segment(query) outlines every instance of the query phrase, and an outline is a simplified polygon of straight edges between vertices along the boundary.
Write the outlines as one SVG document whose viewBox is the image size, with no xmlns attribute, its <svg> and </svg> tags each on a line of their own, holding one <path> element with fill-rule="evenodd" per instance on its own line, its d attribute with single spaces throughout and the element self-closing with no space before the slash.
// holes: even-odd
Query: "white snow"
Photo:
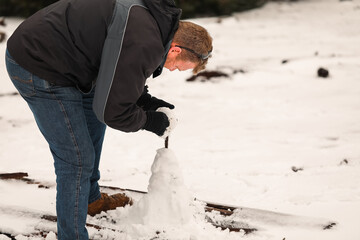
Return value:
<svg viewBox="0 0 360 240">
<path fill-rule="evenodd" d="M 276 226 L 245 236 L 241 233 L 231 233 L 213 228 L 201 220 L 200 203 L 196 201 L 193 206 L 197 212 L 194 217 L 195 224 L 172 229 L 168 226 L 160 235 L 170 239 L 201 239 L 301 240 L 305 239 L 338 240 L 356 240 L 360 239 L 360 109 L 360 1 L 318 0 L 305 0 L 293 2 L 270 2 L 262 8 L 221 18 L 192 19 L 206 27 L 214 38 L 214 51 L 209 63 L 209 70 L 220 70 L 229 74 L 229 78 L 222 77 L 210 82 L 185 82 L 192 72 L 165 72 L 158 78 L 148 80 L 150 93 L 175 105 L 175 112 L 179 119 L 178 125 L 171 135 L 169 146 L 181 167 L 184 183 L 190 195 L 202 200 L 240 206 L 250 207 L 336 221 L 338 225 L 334 229 L 325 231 L 290 225 Z M 46 142 L 42 137 L 25 102 L 18 96 L 0 96 L 0 172 L 28 171 L 31 178 L 55 184 L 53 161 Z M 128 134 L 108 129 L 104 145 L 101 166 L 101 184 L 141 190 L 147 189 L 156 150 L 163 147 L 164 141 L 153 134 L 145 131 Z M 40 214 L 55 214 L 55 188 L 39 189 L 32 185 L 21 184 L 10 181 L 0 181 L 0 232 L 9 229 L 18 234 L 18 239 L 25 239 L 17 229 L 28 231 L 30 227 L 40 226 L 55 232 L 55 225 L 44 222 L 34 223 L 28 219 L 27 212 L 35 211 Z M 118 221 L 122 233 L 88 231 L 94 239 L 138 239 L 154 231 L 157 227 L 135 224 L 131 227 Z M 7 94 L 15 91 L 6 73 L 4 58 L 0 58 L 1 94 Z M 7 18 L 8 27 L 0 28 L 10 34 L 22 20 Z M 120 219 L 132 208 L 125 208 L 108 212 L 114 219 Z M 330 72 L 330 78 L 318 78 L 316 74 L 319 67 L 327 68 Z M 5 53 L 5 43 L 0 43 L 0 52 Z M 96 223 L 102 221 L 90 217 L 89 221 Z M 14 210 L 11 218 L 5 209 Z M 295 173 L 291 167 L 304 169 Z M 232 71 L 242 69 L 245 73 Z M 8 239 L 1 234 L 0 239 Z"/>
</svg>

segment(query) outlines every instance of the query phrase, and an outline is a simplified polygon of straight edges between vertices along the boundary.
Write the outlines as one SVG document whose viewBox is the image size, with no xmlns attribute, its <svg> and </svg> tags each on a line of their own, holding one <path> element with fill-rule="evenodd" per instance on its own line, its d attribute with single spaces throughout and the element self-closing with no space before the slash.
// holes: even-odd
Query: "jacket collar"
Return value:
<svg viewBox="0 0 360 240">
<path fill-rule="evenodd" d="M 159 76 L 162 72 L 163 67 L 165 63 L 170 46 L 175 33 L 178 28 L 179 22 L 181 16 L 182 10 L 176 7 L 173 0 L 144 0 L 145 5 L 147 6 L 150 12 L 155 19 L 159 27 L 161 34 L 162 41 L 165 51 L 163 56 L 162 61 L 157 69 L 153 73 L 153 78 Z"/>
<path fill-rule="evenodd" d="M 178 27 L 182 11 L 181 9 L 176 7 L 174 0 L 144 0 L 145 5 L 147 6 L 150 12 L 155 19 L 159 27 L 161 34 L 163 46 L 166 46 L 172 39 Z"/>
</svg>

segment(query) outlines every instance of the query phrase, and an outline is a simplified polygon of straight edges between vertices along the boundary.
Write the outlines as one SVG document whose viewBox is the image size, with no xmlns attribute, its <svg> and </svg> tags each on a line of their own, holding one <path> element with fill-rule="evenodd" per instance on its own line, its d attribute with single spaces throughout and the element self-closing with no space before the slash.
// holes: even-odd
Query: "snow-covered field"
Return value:
<svg viewBox="0 0 360 240">
<path fill-rule="evenodd" d="M 186 187 L 194 197 L 209 201 L 327 219 L 338 222 L 336 228 L 326 231 L 280 226 L 245 236 L 207 228 L 194 230 L 184 226 L 182 235 L 177 231 L 170 239 L 179 239 L 183 236 L 193 239 L 304 240 L 356 240 L 360 239 L 360 24 L 360 1 L 318 0 L 306 0 L 291 3 L 271 2 L 261 9 L 235 14 L 231 17 L 199 19 L 191 20 L 206 27 L 214 38 L 214 52 L 208 69 L 222 71 L 229 74 L 229 78 L 222 77 L 209 82 L 185 82 L 192 72 L 170 72 L 166 70 L 159 78 L 147 80 L 151 94 L 175 104 L 179 123 L 170 138 L 169 146 L 178 160 Z M 15 90 L 7 76 L 3 56 L 0 60 L 0 173 L 21 171 L 29 173 L 31 178 L 54 184 L 55 180 L 52 158 L 45 141 L 40 134 L 25 102 L 18 96 L 8 95 Z M 163 147 L 164 140 L 146 131 L 128 134 L 108 128 L 100 167 L 102 175 L 101 184 L 146 191 L 156 150 Z M 37 189 L 33 186 L 9 181 L 0 181 L 0 231 L 13 231 L 21 239 L 20 233 L 31 232 L 39 223 L 21 213 L 28 211 L 55 214 L 55 189 Z M 9 36 L 22 19 L 8 19 L 4 29 Z M 319 78 L 316 73 L 319 67 L 327 68 L 330 73 L 329 78 Z M 123 239 L 138 239 L 129 231 Z M 0 43 L 0 52 L 4 55 L 6 43 Z M 242 69 L 245 73 L 233 72 Z M 0 239 L 8 239 L 3 234 Z"/>
</svg>

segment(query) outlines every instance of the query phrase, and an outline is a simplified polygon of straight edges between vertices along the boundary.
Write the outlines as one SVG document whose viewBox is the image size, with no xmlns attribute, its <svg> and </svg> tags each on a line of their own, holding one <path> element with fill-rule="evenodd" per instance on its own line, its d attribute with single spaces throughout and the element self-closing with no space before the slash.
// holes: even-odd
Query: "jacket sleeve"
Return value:
<svg viewBox="0 0 360 240">
<path fill-rule="evenodd" d="M 158 66 L 162 59 L 164 52 L 164 48 L 162 44 L 160 31 L 154 19 L 146 9 L 140 6 L 135 6 L 131 8 L 127 21 L 121 47 L 111 81 L 107 84 L 101 84 L 104 79 L 97 78 L 94 102 L 94 110 L 99 119 L 109 126 L 116 129 L 126 132 L 134 132 L 142 129 L 146 121 L 146 113 L 135 104 L 143 91 L 146 80 Z M 99 77 L 101 70 L 100 66 Z"/>
</svg>

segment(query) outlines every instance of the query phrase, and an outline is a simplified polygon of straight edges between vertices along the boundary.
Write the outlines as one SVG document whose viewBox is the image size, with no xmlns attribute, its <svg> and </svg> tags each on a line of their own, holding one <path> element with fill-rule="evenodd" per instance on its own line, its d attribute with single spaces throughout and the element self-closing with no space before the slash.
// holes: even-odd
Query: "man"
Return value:
<svg viewBox="0 0 360 240">
<path fill-rule="evenodd" d="M 171 129 L 167 111 L 159 111 L 160 106 L 173 109 L 174 105 L 151 96 L 148 92 L 145 81 L 151 74 L 155 77 L 160 75 L 163 67 L 167 68 L 171 71 L 193 69 L 194 73 L 204 69 L 212 50 L 212 39 L 204 28 L 192 23 L 179 21 L 181 10 L 175 7 L 173 0 L 61 0 L 36 13 L 21 24 L 8 41 L 6 56 L 7 70 L 12 81 L 33 112 L 37 125 L 48 143 L 54 159 L 57 187 L 56 207 L 58 220 L 58 239 L 89 239 L 85 226 L 87 213 L 93 215 L 132 201 L 121 195 L 108 196 L 100 193 L 98 182 L 100 177 L 99 162 L 106 125 L 124 132 L 135 132 L 142 129 L 152 132 L 162 137 L 166 137 Z"/>
</svg>

